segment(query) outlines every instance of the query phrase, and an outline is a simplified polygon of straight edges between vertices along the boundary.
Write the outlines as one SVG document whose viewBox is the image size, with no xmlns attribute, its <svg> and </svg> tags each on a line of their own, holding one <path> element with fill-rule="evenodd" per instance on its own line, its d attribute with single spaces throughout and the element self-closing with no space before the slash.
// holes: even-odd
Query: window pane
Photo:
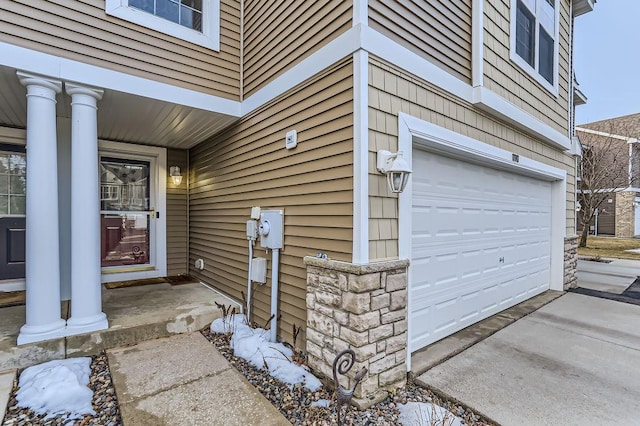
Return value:
<svg viewBox="0 0 640 426">
<path fill-rule="evenodd" d="M 149 13 L 154 14 L 154 0 L 129 0 L 129 5 L 136 8 L 140 9 Z"/>
<path fill-rule="evenodd" d="M 181 11 L 180 24 L 188 28 L 190 28 L 200 32 L 202 32 L 202 17 L 201 13 L 191 9 L 181 6 Z"/>
<path fill-rule="evenodd" d="M 10 176 L 10 194 L 20 195 L 24 195 L 25 194 L 26 182 L 25 176 Z"/>
<path fill-rule="evenodd" d="M 122 211 L 122 210 L 135 211 L 145 211 L 149 210 L 149 172 L 150 162 L 118 159 L 114 158 L 101 158 L 100 192 L 101 198 L 101 210 Z"/>
<path fill-rule="evenodd" d="M 9 176 L 7 175 L 0 175 L 0 194 L 8 194 L 9 192 Z"/>
<path fill-rule="evenodd" d="M 22 215 L 26 214 L 26 196 L 15 196 L 11 195 L 10 198 L 10 214 L 15 215 Z"/>
<path fill-rule="evenodd" d="M 11 174 L 25 176 L 26 174 L 26 154 L 9 154 L 9 160 L 10 172 Z"/>
<path fill-rule="evenodd" d="M 526 61 L 529 65 L 534 66 L 534 18 L 533 16 L 522 2 L 518 1 L 517 3 L 516 24 L 516 53 Z"/>
<path fill-rule="evenodd" d="M 179 7 L 177 3 L 173 1 L 169 0 L 157 0 L 156 5 L 156 15 L 163 18 L 176 23 L 179 23 Z"/>
<path fill-rule="evenodd" d="M 554 42 L 550 35 L 540 26 L 539 55 L 539 72 L 541 76 L 550 83 L 553 84 L 553 69 L 554 47 Z"/>
<path fill-rule="evenodd" d="M 0 214 L 9 214 L 9 199 L 8 195 L 0 195 Z"/>
<path fill-rule="evenodd" d="M 101 215 L 101 230 L 102 234 L 101 243 L 101 266 L 106 267 L 146 264 L 149 264 L 149 224 L 150 216 L 147 214 L 124 214 L 120 215 Z"/>
<path fill-rule="evenodd" d="M 196 10 L 202 12 L 202 0 L 181 0 L 181 4 Z"/>
<path fill-rule="evenodd" d="M 9 156 L 6 154 L 0 154 L 0 173 L 8 173 L 9 169 Z"/>
</svg>

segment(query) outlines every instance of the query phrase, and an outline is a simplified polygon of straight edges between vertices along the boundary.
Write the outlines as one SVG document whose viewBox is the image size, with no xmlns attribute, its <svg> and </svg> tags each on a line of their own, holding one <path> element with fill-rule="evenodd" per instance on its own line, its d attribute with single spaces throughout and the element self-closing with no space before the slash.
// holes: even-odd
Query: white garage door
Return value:
<svg viewBox="0 0 640 426">
<path fill-rule="evenodd" d="M 414 149 L 413 154 L 413 187 L 411 280 L 409 293 L 410 347 L 414 351 L 548 289 L 550 280 L 551 184 L 540 180 Z"/>
</svg>

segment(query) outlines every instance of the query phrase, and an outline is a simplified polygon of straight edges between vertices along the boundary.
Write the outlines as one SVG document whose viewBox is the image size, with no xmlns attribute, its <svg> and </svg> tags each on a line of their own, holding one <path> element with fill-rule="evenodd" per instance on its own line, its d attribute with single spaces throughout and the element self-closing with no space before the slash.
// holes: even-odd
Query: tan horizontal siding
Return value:
<svg viewBox="0 0 640 426">
<path fill-rule="evenodd" d="M 465 82 L 469 83 L 471 79 L 471 0 L 459 0 L 455 1 L 437 0 L 432 1 L 404 0 L 397 1 L 385 0 L 369 0 L 369 26 L 406 47 L 415 53 L 427 59 Z"/>
<path fill-rule="evenodd" d="M 572 156 L 505 124 L 496 118 L 430 85 L 425 81 L 374 57 L 370 57 L 369 76 L 369 217 L 370 257 L 371 261 L 398 256 L 397 196 L 389 192 L 385 177 L 375 170 L 375 159 L 377 151 L 383 149 L 395 152 L 398 148 L 398 113 L 403 112 L 425 121 L 483 142 L 567 171 L 567 235 L 575 235 L 575 164 Z"/>
<path fill-rule="evenodd" d="M 275 100 L 218 135 L 190 150 L 190 223 L 189 230 L 190 264 L 197 258 L 205 259 L 205 271 L 191 269 L 190 273 L 240 301 L 247 287 L 248 247 L 245 230 L 251 207 L 285 209 L 284 249 L 281 254 L 279 279 L 281 320 L 279 334 L 283 339 L 292 342 L 292 325 L 304 328 L 306 323 L 306 270 L 302 257 L 321 251 L 338 260 L 350 261 L 352 252 L 353 194 L 353 68 L 351 62 L 343 63 Z M 252 307 L 254 320 L 263 326 L 269 317 L 270 295 L 270 277 L 267 286 L 255 285 Z M 298 132 L 298 146 L 291 151 L 284 148 L 285 133 L 293 129 Z M 268 257 L 271 269 L 271 258 L 257 242 L 254 256 Z M 305 337 L 301 334 L 296 344 L 303 345 Z"/>
<path fill-rule="evenodd" d="M 167 251 L 167 275 L 169 276 L 188 273 L 188 196 L 186 176 L 188 171 L 188 150 L 167 149 L 167 163 L 166 168 L 167 174 L 166 207 Z M 174 185 L 172 180 L 169 174 L 171 165 L 180 167 L 183 178 L 183 182 L 179 185 Z"/>
<path fill-rule="evenodd" d="M 510 0 L 498 0 L 494 2 L 485 2 L 484 14 L 485 18 L 484 45 L 484 85 L 513 104 L 529 113 L 564 134 L 568 134 L 568 93 L 569 83 L 568 79 L 569 55 L 569 5 L 567 0 L 560 0 L 559 56 L 557 77 L 559 90 L 557 96 L 545 88 L 510 59 Z"/>
<path fill-rule="evenodd" d="M 352 11 L 352 0 L 309 1 L 301 0 L 272 1 L 268 0 L 245 0 L 244 36 L 244 56 L 243 60 L 244 96 L 249 96 L 280 75 L 351 27 Z"/>
<path fill-rule="evenodd" d="M 240 16 L 238 0 L 221 0 L 221 43 L 219 52 L 208 49 L 105 14 L 105 0 L 56 0 L 50 1 L 32 0 L 0 1 L 0 40 L 23 47 L 113 70 L 238 101 L 240 93 L 240 67 L 239 63 L 240 41 Z"/>
</svg>

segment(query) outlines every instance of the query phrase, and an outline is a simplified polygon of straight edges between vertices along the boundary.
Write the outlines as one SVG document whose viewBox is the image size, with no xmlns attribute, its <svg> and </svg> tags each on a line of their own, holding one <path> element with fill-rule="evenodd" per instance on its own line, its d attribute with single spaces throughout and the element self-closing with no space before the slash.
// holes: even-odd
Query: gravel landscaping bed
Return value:
<svg viewBox="0 0 640 426">
<path fill-rule="evenodd" d="M 235 368 L 239 371 L 294 425 L 326 425 L 335 424 L 336 420 L 335 406 L 333 400 L 333 393 L 323 388 L 316 392 L 311 392 L 301 386 L 296 386 L 290 389 L 287 385 L 271 377 L 267 371 L 257 369 L 246 361 L 233 355 L 233 349 L 229 346 L 230 334 L 213 334 L 207 328 L 201 332 Z M 342 421 L 346 425 L 397 425 L 399 415 L 398 404 L 403 404 L 410 401 L 434 403 L 448 409 L 463 419 L 466 425 L 492 425 L 468 408 L 444 399 L 429 390 L 417 386 L 409 382 L 406 387 L 400 390 L 394 395 L 366 410 L 360 411 L 353 407 L 349 407 Z M 315 401 L 331 400 L 330 408 L 309 406 Z"/>
<path fill-rule="evenodd" d="M 74 421 L 66 420 L 63 415 L 44 420 L 45 415 L 38 415 L 30 409 L 18 407 L 15 397 L 17 386 L 13 388 L 8 404 L 4 420 L 2 424 L 7 426 L 42 425 L 51 426 L 66 425 L 87 426 L 91 425 L 100 426 L 117 426 L 122 425 L 120 412 L 107 360 L 105 353 L 92 357 L 90 380 L 89 386 L 94 392 L 92 403 L 93 408 L 96 412 L 96 416 L 88 415 L 82 419 Z"/>
</svg>

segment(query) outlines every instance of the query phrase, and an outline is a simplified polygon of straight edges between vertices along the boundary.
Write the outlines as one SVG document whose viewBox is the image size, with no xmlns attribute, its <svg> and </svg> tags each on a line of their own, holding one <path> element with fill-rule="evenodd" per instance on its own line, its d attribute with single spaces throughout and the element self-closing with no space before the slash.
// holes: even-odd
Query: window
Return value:
<svg viewBox="0 0 640 426">
<path fill-rule="evenodd" d="M 26 211 L 26 154 L 18 152 L 0 152 L 0 216 L 5 215 L 25 215 Z"/>
<path fill-rule="evenodd" d="M 203 46 L 219 51 L 219 41 L 220 11 L 219 0 L 106 0 L 106 13 L 111 15 L 166 34 Z"/>
<path fill-rule="evenodd" d="M 129 0 L 129 6 L 139 9 L 178 24 L 197 31 L 202 32 L 202 0 Z"/>
<path fill-rule="evenodd" d="M 557 47 L 559 17 L 556 2 L 558 0 L 513 0 L 511 50 L 511 59 L 550 91 L 557 93 L 557 65 L 558 45 Z"/>
</svg>

